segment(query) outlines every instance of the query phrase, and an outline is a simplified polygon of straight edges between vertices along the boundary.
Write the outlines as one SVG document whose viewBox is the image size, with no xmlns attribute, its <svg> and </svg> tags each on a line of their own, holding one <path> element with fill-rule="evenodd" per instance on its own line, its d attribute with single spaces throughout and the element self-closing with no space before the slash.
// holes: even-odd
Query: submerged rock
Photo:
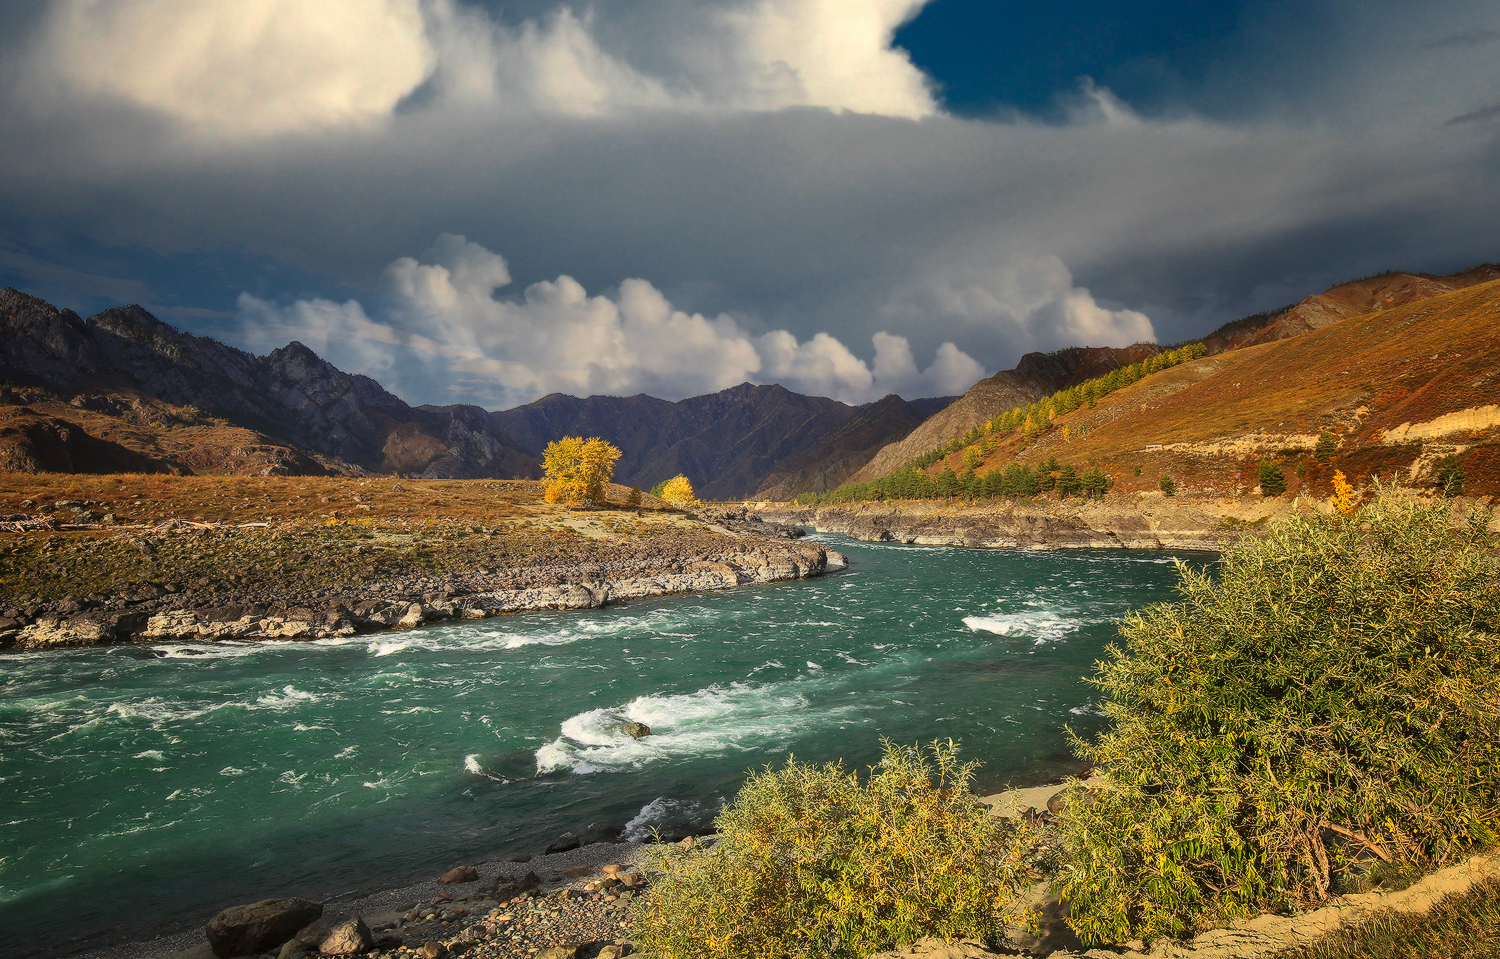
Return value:
<svg viewBox="0 0 1500 959">
<path fill-rule="evenodd" d="M 652 731 L 648 725 L 638 722 L 627 722 L 620 725 L 621 731 L 636 739 L 640 739 L 651 735 Z"/>
</svg>

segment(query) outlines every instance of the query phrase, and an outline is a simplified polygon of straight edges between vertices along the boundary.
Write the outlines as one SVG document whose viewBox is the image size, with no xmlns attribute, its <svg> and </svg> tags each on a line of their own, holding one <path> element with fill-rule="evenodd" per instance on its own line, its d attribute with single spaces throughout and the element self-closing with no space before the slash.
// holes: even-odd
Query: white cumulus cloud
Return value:
<svg viewBox="0 0 1500 959">
<path fill-rule="evenodd" d="M 434 60 L 417 0 L 238 0 L 153 0 L 57 0 L 51 9 L 34 60 L 37 70 L 73 93 L 110 98 L 166 117 L 199 134 L 238 139 L 369 121 L 385 116 L 432 71 Z"/>
<path fill-rule="evenodd" d="M 615 296 L 591 295 L 569 275 L 529 285 L 516 300 L 495 297 L 512 280 L 505 258 L 461 236 L 443 233 L 422 259 L 403 257 L 389 264 L 383 275 L 385 317 L 377 322 L 358 301 L 298 300 L 284 306 L 243 293 L 238 300 L 243 345 L 261 352 L 297 339 L 343 368 L 371 375 L 413 401 L 470 402 L 509 407 L 550 393 L 627 395 L 642 392 L 671 399 L 717 391 L 742 382 L 779 383 L 794 391 L 861 403 L 895 391 L 909 398 L 960 393 L 985 374 L 980 364 L 951 343 L 942 343 L 929 367 L 919 370 L 906 338 L 882 332 L 873 336 L 874 364 L 865 362 L 827 332 L 802 341 L 783 329 L 754 336 L 727 313 L 713 317 L 677 310 L 661 291 L 644 279 L 626 279 Z"/>
<path fill-rule="evenodd" d="M 591 117 L 644 109 L 698 112 L 760 110 L 805 106 L 907 117 L 937 113 L 928 80 L 892 42 L 896 30 L 930 0 L 742 0 L 736 3 L 648 3 L 635 15 L 655 27 L 634 51 L 611 51 L 592 8 L 581 14 L 565 3 L 518 23 L 506 23 L 464 0 L 111 0 L 53 0 L 27 66 L 37 103 L 59 96 L 123 104 L 167 120 L 192 140 L 241 141 L 348 126 L 369 126 L 393 116 L 405 101 L 417 110 L 481 106 L 498 112 Z"/>
<path fill-rule="evenodd" d="M 1076 345 L 1117 347 L 1157 339 L 1151 320 L 1140 311 L 1099 306 L 1088 289 L 1074 285 L 1072 274 L 1059 257 L 1030 255 L 994 262 L 966 257 L 936 263 L 916 272 L 903 288 L 893 295 L 883 313 L 894 321 L 911 322 L 925 318 L 938 319 L 951 329 L 954 324 L 1034 349 L 1053 349 Z"/>
</svg>

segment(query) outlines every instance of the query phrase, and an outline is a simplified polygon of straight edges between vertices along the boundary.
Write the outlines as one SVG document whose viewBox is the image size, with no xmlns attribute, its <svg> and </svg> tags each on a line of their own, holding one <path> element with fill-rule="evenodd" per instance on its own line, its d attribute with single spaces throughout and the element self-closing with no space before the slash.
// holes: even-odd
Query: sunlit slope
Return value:
<svg viewBox="0 0 1500 959">
<path fill-rule="evenodd" d="M 1061 463 L 1100 465 L 1115 475 L 1117 488 L 1154 488 L 1161 473 L 1227 493 L 1255 485 L 1248 473 L 1265 457 L 1276 457 L 1286 466 L 1290 486 L 1324 490 L 1333 467 L 1355 478 L 1397 474 L 1417 482 L 1427 481 L 1438 458 L 1455 453 L 1466 470 L 1468 492 L 1496 492 L 1500 388 L 1500 281 L 1494 281 L 1348 319 L 1289 338 L 1208 357 L 1153 375 L 1101 399 L 1095 409 L 1084 407 L 1056 419 L 1029 445 L 1018 433 L 1004 439 L 979 471 L 1017 459 L 1033 462 L 1054 455 Z M 1339 452 L 1328 470 L 1310 457 L 1319 432 L 1327 430 L 1339 440 Z M 963 470 L 961 454 L 948 459 L 955 470 Z"/>
</svg>

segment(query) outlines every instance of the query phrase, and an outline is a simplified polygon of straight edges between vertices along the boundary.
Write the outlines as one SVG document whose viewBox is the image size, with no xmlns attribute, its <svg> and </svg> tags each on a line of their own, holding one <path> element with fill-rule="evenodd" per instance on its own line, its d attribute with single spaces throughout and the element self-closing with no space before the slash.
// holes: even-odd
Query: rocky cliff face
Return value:
<svg viewBox="0 0 1500 959">
<path fill-rule="evenodd" d="M 1112 501 L 1070 504 L 1048 502 L 958 506 L 932 501 L 853 504 L 819 508 L 770 508 L 755 512 L 763 521 L 796 524 L 865 541 L 986 548 L 1039 549 L 1102 548 L 1220 550 L 1264 518 L 1285 512 L 1290 506 L 1280 501 L 1240 502 L 1227 506 L 1214 500 L 1190 501 L 1151 496 L 1134 502 Z"/>
</svg>

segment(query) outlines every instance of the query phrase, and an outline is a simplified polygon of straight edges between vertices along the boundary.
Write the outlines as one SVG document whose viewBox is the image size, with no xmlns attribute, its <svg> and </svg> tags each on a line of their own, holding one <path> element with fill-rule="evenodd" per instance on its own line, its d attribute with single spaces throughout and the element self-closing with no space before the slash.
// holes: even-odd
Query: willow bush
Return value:
<svg viewBox="0 0 1500 959">
<path fill-rule="evenodd" d="M 1465 528 L 1451 528 L 1448 504 L 1413 501 L 1387 491 L 1348 516 L 1301 514 L 1225 551 L 1219 580 L 1179 564 L 1181 601 L 1129 614 L 1122 626 L 1124 649 L 1112 646 L 1094 681 L 1107 695 L 1113 729 L 1077 750 L 1106 775 L 1109 785 L 1072 804 L 1064 826 L 1070 862 L 1062 882 L 1075 929 L 1091 943 L 1189 934 L 1212 921 L 1320 902 L 1371 861 L 1430 866 L 1451 862 L 1475 844 L 1497 840 L 1497 784 L 1500 780 L 1500 572 L 1487 529 L 1490 513 L 1476 510 Z"/>
<path fill-rule="evenodd" d="M 953 742 L 936 742 L 921 750 L 884 742 L 884 756 L 865 781 L 839 764 L 813 766 L 790 760 L 783 768 L 754 773 L 717 819 L 718 843 L 684 852 L 671 846 L 657 853 L 651 866 L 662 871 L 635 914 L 634 940 L 641 951 L 661 959 L 777 959 L 781 957 L 856 957 L 933 936 L 999 941 L 1005 923 L 1025 921 L 1017 889 L 1029 879 L 1035 844 L 1030 825 L 991 817 L 969 789 L 975 764 L 959 763 Z"/>
</svg>

